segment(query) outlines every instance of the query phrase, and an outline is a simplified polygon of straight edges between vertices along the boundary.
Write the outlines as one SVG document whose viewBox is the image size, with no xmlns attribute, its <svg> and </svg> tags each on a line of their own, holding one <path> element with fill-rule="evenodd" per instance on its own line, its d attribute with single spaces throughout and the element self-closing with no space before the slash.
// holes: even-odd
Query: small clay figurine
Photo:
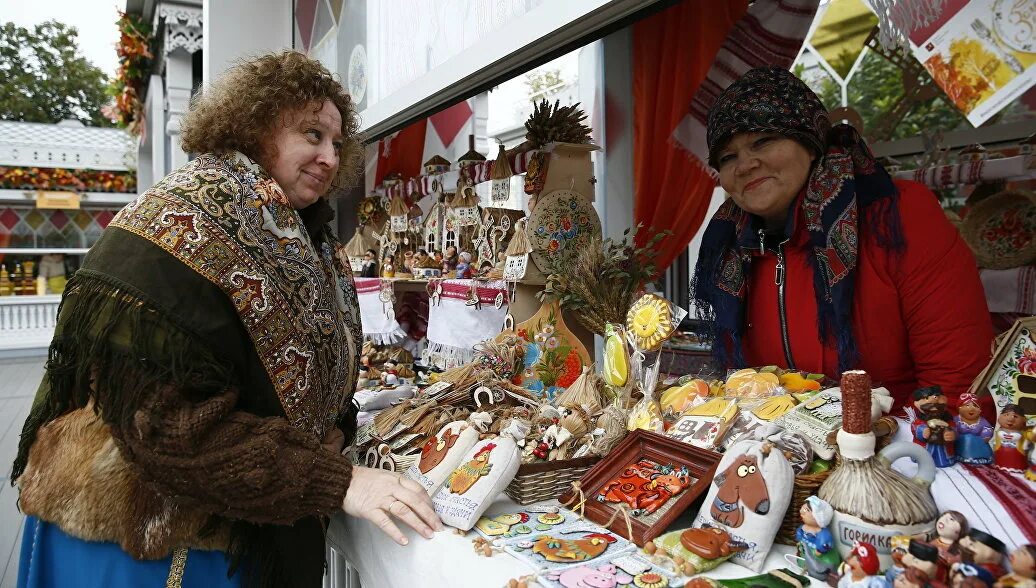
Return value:
<svg viewBox="0 0 1036 588">
<path fill-rule="evenodd" d="M 443 262 L 443 272 L 450 272 L 456 270 L 458 262 L 457 248 L 453 246 L 449 246 L 445 251 Z"/>
<path fill-rule="evenodd" d="M 414 255 L 413 262 L 413 268 L 427 267 L 423 264 L 427 263 L 428 257 L 427 252 L 423 249 L 418 249 L 417 253 Z"/>
<path fill-rule="evenodd" d="M 983 568 L 970 563 L 962 562 L 957 562 L 952 565 L 949 572 L 949 584 L 954 588 L 991 588 L 996 580 L 989 571 Z"/>
<path fill-rule="evenodd" d="M 373 249 L 368 249 L 365 253 L 361 268 L 360 277 L 377 277 L 378 275 L 376 257 L 377 259 L 377 252 Z"/>
<path fill-rule="evenodd" d="M 383 371 L 381 377 L 382 384 L 387 387 L 393 387 L 399 385 L 397 367 L 396 363 L 390 360 L 385 362 L 383 365 Z"/>
<path fill-rule="evenodd" d="M 875 547 L 869 543 L 857 542 L 842 566 L 842 574 L 838 581 L 837 588 L 887 588 L 886 580 L 882 576 L 878 576 L 879 568 L 879 560 Z"/>
<path fill-rule="evenodd" d="M 895 588 L 931 588 L 930 578 L 922 571 L 916 568 L 906 568 L 904 572 L 898 575 L 892 585 Z"/>
<path fill-rule="evenodd" d="M 829 575 L 837 570 L 840 559 L 838 551 L 835 547 L 834 538 L 827 527 L 830 523 L 833 516 L 833 509 L 827 502 L 815 496 L 809 496 L 803 504 L 800 510 L 800 517 L 803 523 L 797 530 L 795 536 L 798 549 L 798 554 L 804 561 L 807 574 L 819 580 L 826 581 Z"/>
<path fill-rule="evenodd" d="M 970 532 L 970 527 L 964 515 L 956 511 L 945 511 L 936 522 L 936 529 L 937 537 L 930 543 L 939 550 L 939 564 L 948 570 L 950 565 L 960 560 L 958 543 L 960 538 Z"/>
<path fill-rule="evenodd" d="M 992 451 L 989 445 L 989 441 L 993 435 L 993 427 L 981 414 L 981 410 L 977 397 L 970 393 L 963 393 L 960 397 L 960 404 L 958 408 L 958 416 L 954 418 L 954 428 L 958 434 L 955 446 L 957 460 L 964 463 L 973 464 L 992 464 Z"/>
<path fill-rule="evenodd" d="M 966 563 L 970 563 L 985 569 L 997 579 L 1005 575 L 1006 571 L 1003 566 L 1005 546 L 1003 542 L 984 531 L 973 529 L 959 541 L 961 560 Z"/>
<path fill-rule="evenodd" d="M 920 571 L 931 581 L 942 581 L 945 576 L 945 570 L 940 568 L 939 563 L 939 550 L 934 546 L 926 543 L 917 539 L 911 539 L 908 546 L 908 552 L 903 558 L 903 564 L 907 570 L 912 568 Z"/>
<path fill-rule="evenodd" d="M 1026 445 L 1025 433 L 1026 417 L 1018 404 L 1007 404 L 1002 408 L 993 439 L 993 459 L 995 464 L 1002 468 L 1020 471 L 1027 469 L 1027 461 L 1025 453 Z"/>
<path fill-rule="evenodd" d="M 1025 473 L 1025 478 L 1036 483 L 1036 425 L 1035 425 L 1029 432 L 1027 437 L 1028 468 Z"/>
<path fill-rule="evenodd" d="M 919 413 L 911 426 L 915 442 L 926 447 L 937 467 L 947 467 L 955 464 L 954 449 L 954 442 L 956 438 L 956 432 L 951 425 L 953 419 L 947 408 L 947 399 L 940 386 L 930 386 L 915 390 L 913 396 L 914 400 L 913 404 Z"/>
<path fill-rule="evenodd" d="M 908 552 L 910 537 L 905 535 L 893 536 L 890 540 L 892 565 L 886 571 L 885 578 L 890 585 L 894 584 L 897 578 L 907 570 L 903 562 L 903 558 Z"/>
<path fill-rule="evenodd" d="M 383 261 L 382 266 L 382 278 L 392 278 L 395 276 L 394 259 L 394 255 L 386 255 Z"/>
<path fill-rule="evenodd" d="M 433 258 L 437 264 L 438 266 L 442 266 L 444 262 L 443 253 L 440 251 L 436 251 Z"/>
<path fill-rule="evenodd" d="M 461 252 L 458 258 L 459 260 L 455 267 L 456 271 L 456 279 L 468 279 L 472 277 L 472 269 L 471 265 L 472 259 L 472 255 L 468 252 Z"/>
<path fill-rule="evenodd" d="M 1026 544 L 1012 552 L 1009 559 L 1012 572 L 1002 577 L 994 584 L 995 588 L 1036 588 L 1036 545 Z"/>
<path fill-rule="evenodd" d="M 402 272 L 413 274 L 414 253 L 411 251 L 405 251 L 403 258 L 403 264 Z"/>
</svg>

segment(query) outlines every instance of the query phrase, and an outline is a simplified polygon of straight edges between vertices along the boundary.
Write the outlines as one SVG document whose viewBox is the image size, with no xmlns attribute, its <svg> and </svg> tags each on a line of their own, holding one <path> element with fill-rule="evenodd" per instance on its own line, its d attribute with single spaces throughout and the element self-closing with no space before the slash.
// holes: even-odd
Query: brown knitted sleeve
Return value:
<svg viewBox="0 0 1036 588">
<path fill-rule="evenodd" d="M 120 424 L 109 419 L 113 434 L 126 456 L 158 490 L 196 508 L 229 518 L 269 524 L 290 524 L 307 515 L 330 515 L 341 507 L 352 473 L 350 460 L 322 447 L 316 438 L 297 429 L 282 417 L 262 417 L 234 409 L 239 392 L 234 387 L 196 401 L 189 392 L 165 384 L 145 395 L 130 419 Z"/>
</svg>

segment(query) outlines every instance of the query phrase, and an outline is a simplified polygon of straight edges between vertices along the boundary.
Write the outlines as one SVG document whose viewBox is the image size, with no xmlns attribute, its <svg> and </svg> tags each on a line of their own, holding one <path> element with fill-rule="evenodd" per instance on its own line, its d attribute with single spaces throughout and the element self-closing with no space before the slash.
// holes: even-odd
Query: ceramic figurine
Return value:
<svg viewBox="0 0 1036 588">
<path fill-rule="evenodd" d="M 958 543 L 961 537 L 967 534 L 970 530 L 969 524 L 962 513 L 955 511 L 946 511 L 938 519 L 936 525 L 937 537 L 930 543 L 939 550 L 939 562 L 941 566 L 948 570 L 950 565 L 960 560 Z"/>
<path fill-rule="evenodd" d="M 1026 479 L 1036 482 L 1036 424 L 1030 431 L 1029 430 L 1027 443 L 1028 449 L 1028 467 L 1025 473 Z"/>
<path fill-rule="evenodd" d="M 418 249 L 416 253 L 413 258 L 413 267 L 415 268 L 422 267 L 426 267 L 421 264 L 427 263 L 427 261 L 429 256 L 424 249 Z"/>
<path fill-rule="evenodd" d="M 414 255 L 412 251 L 407 251 L 404 253 L 403 266 L 403 272 L 412 274 L 413 272 Z"/>
<path fill-rule="evenodd" d="M 1007 404 L 1002 408 L 993 438 L 993 459 L 995 464 L 1002 468 L 1021 471 L 1027 468 L 1027 461 L 1025 453 L 1026 445 L 1025 433 L 1026 417 L 1018 404 Z"/>
<path fill-rule="evenodd" d="M 932 581 L 942 581 L 944 574 L 940 574 L 941 569 L 939 565 L 939 550 L 934 546 L 917 539 L 910 539 L 908 547 L 908 553 L 903 556 L 903 564 L 907 570 L 916 569 L 923 573 L 925 577 Z"/>
<path fill-rule="evenodd" d="M 443 272 L 450 272 L 456 270 L 458 262 L 457 248 L 453 246 L 449 246 L 445 251 L 443 258 Z"/>
<path fill-rule="evenodd" d="M 914 400 L 913 404 L 917 411 L 917 417 L 913 422 L 911 426 L 915 442 L 926 447 L 937 467 L 948 467 L 955 463 L 954 443 L 956 439 L 956 432 L 951 425 L 953 419 L 947 408 L 947 399 L 940 386 L 931 386 L 915 390 L 913 396 Z"/>
<path fill-rule="evenodd" d="M 438 251 L 434 252 L 433 257 L 434 261 L 441 267 L 444 263 L 444 259 L 443 254 L 441 251 Z"/>
<path fill-rule="evenodd" d="M 949 572 L 949 585 L 953 588 L 991 588 L 996 580 L 988 570 L 970 563 L 962 562 L 957 562 L 952 565 Z"/>
<path fill-rule="evenodd" d="M 995 588 L 1036 588 L 1036 545 L 1026 544 L 1013 551 L 1010 556 L 1011 573 L 1004 576 L 996 581 Z"/>
<path fill-rule="evenodd" d="M 395 276 L 394 261 L 394 256 L 390 255 L 387 255 L 384 260 L 382 264 L 382 278 L 392 278 Z"/>
<path fill-rule="evenodd" d="M 471 265 L 472 259 L 472 255 L 468 252 L 461 252 L 458 257 L 458 262 L 455 267 L 456 271 L 456 279 L 468 279 L 472 277 L 472 269 Z"/>
<path fill-rule="evenodd" d="M 842 566 L 842 574 L 837 583 L 837 588 L 887 588 L 887 583 L 884 577 L 877 575 L 879 571 L 879 560 L 875 547 L 868 543 L 857 542 L 846 559 Z"/>
<path fill-rule="evenodd" d="M 799 555 L 804 561 L 807 574 L 819 580 L 826 581 L 829 575 L 837 570 L 841 559 L 834 543 L 834 538 L 827 527 L 830 523 L 833 516 L 833 509 L 828 503 L 815 496 L 809 496 L 800 509 L 800 517 L 803 523 L 797 530 L 795 536 Z"/>
<path fill-rule="evenodd" d="M 383 369 L 381 377 L 382 384 L 387 387 L 393 387 L 399 384 L 398 374 L 395 362 L 387 361 L 383 365 Z"/>
<path fill-rule="evenodd" d="M 898 575 L 892 584 L 893 588 L 931 588 L 930 580 L 924 572 L 916 568 L 906 568 L 902 573 Z"/>
<path fill-rule="evenodd" d="M 887 581 L 891 586 L 895 582 L 897 578 L 905 572 L 906 568 L 903 562 L 903 558 L 908 552 L 910 537 L 905 535 L 898 535 L 890 539 L 892 565 L 887 568 L 885 576 Z"/>
<path fill-rule="evenodd" d="M 378 277 L 376 257 L 377 259 L 377 252 L 373 249 L 369 249 L 365 252 L 361 268 L 360 277 Z"/>
<path fill-rule="evenodd" d="M 993 577 L 998 579 L 1006 574 L 1003 564 L 1005 546 L 1003 542 L 983 531 L 973 529 L 959 541 L 961 560 L 966 563 L 971 563 L 988 571 Z"/>
<path fill-rule="evenodd" d="M 989 441 L 993 435 L 993 427 L 981 414 L 981 409 L 976 396 L 970 393 L 963 393 L 960 397 L 960 404 L 958 408 L 958 416 L 954 418 L 954 428 L 957 434 L 955 447 L 957 460 L 964 463 L 975 464 L 992 464 L 992 451 L 989 445 Z"/>
</svg>

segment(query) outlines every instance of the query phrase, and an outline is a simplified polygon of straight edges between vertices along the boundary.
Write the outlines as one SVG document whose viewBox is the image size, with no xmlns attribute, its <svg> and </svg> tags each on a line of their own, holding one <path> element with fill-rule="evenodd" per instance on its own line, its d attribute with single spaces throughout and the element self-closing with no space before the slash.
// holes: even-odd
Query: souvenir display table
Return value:
<svg viewBox="0 0 1036 588">
<path fill-rule="evenodd" d="M 421 585 L 457 588 L 506 586 L 509 579 L 528 575 L 534 571 L 522 562 L 504 553 L 499 553 L 489 558 L 478 555 L 472 547 L 473 530 L 462 537 L 449 528 L 427 541 L 405 526 L 401 526 L 411 543 L 402 548 L 368 521 L 339 515 L 332 520 L 328 533 L 328 543 L 357 570 L 364 587 Z M 994 497 L 978 477 L 962 464 L 938 470 L 932 491 L 940 511 L 954 510 L 964 514 L 973 528 L 984 530 L 1002 539 L 1009 552 L 1022 544 L 1033 542 L 1036 523 L 1036 484 L 1017 477 L 1020 486 L 1028 485 L 1028 510 L 1020 514 L 1016 509 L 1025 502 L 1007 507 Z M 717 579 L 746 577 L 756 575 L 746 568 L 727 562 L 704 575 Z M 775 545 L 766 559 L 764 570 L 790 567 L 784 556 L 795 552 L 791 546 Z M 497 512 L 521 508 L 505 496 L 500 496 L 488 511 Z M 693 516 L 693 507 L 679 517 L 669 528 L 676 529 L 689 527 Z M 909 441 L 909 426 L 901 421 L 896 440 Z M 904 459 L 895 466 L 908 475 L 913 474 L 914 465 Z M 825 586 L 820 581 L 812 580 L 814 587 Z M 1026 497 L 1024 491 L 1017 497 L 1023 501 Z"/>
</svg>

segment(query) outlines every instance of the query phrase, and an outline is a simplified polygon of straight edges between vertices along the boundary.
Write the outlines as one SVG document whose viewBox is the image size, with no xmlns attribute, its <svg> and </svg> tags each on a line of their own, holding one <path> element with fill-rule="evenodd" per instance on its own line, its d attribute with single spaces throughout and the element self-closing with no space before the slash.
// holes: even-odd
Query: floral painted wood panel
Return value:
<svg viewBox="0 0 1036 588">
<path fill-rule="evenodd" d="M 578 193 L 567 190 L 558 190 L 545 195 L 540 199 L 530 217 L 528 225 L 528 235 L 533 248 L 532 256 L 536 264 L 543 273 L 547 274 L 567 260 L 571 260 L 580 248 L 587 245 L 592 238 L 601 236 L 600 220 L 590 201 Z"/>
</svg>

